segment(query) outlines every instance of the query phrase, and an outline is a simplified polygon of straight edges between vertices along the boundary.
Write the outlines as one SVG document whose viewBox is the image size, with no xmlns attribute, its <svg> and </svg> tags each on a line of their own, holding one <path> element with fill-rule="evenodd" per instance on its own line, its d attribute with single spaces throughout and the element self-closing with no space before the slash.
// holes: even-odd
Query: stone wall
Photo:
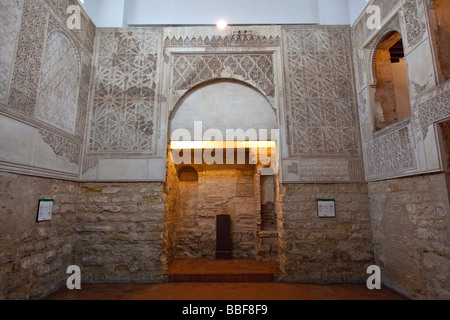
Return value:
<svg viewBox="0 0 450 320">
<path fill-rule="evenodd" d="M 369 265 L 373 264 L 373 252 L 367 186 L 364 182 L 357 184 L 291 184 L 281 185 L 281 195 L 278 214 L 278 225 L 280 236 L 279 259 L 282 269 L 286 274 L 279 278 L 283 281 L 315 283 L 364 283 L 367 278 L 366 270 Z M 334 199 L 336 203 L 336 218 L 317 218 L 317 199 Z"/>
<path fill-rule="evenodd" d="M 449 203 L 446 182 L 444 174 L 435 174 L 369 183 L 370 208 L 373 231 L 374 246 L 376 263 L 382 268 L 382 283 L 410 298 L 450 299 L 450 275 L 450 249 L 448 236 L 449 228 Z"/>
<path fill-rule="evenodd" d="M 126 183 L 116 184 L 107 183 L 103 184 L 81 184 L 75 230 L 74 262 L 81 268 L 83 282 L 107 283 L 126 282 L 153 283 L 162 281 L 162 271 L 165 266 L 166 260 L 163 249 L 164 194 L 160 183 Z"/>
<path fill-rule="evenodd" d="M 0 299 L 31 299 L 40 298 L 61 287 L 66 281 L 66 268 L 73 263 L 72 252 L 74 247 L 75 215 L 78 190 L 78 185 L 71 182 L 12 174 L 0 173 Z M 55 199 L 53 218 L 50 222 L 36 223 L 38 204 L 39 199 Z"/>
<path fill-rule="evenodd" d="M 41 298 L 65 285 L 67 267 L 74 264 L 80 266 L 83 283 L 148 282 L 152 283 L 164 281 L 162 274 L 166 263 L 163 247 L 164 194 L 160 183 L 151 184 L 83 184 L 72 182 L 4 173 L 0 174 L 0 299 L 32 299 Z M 38 199 L 54 199 L 53 219 L 49 222 L 36 223 Z"/>
</svg>

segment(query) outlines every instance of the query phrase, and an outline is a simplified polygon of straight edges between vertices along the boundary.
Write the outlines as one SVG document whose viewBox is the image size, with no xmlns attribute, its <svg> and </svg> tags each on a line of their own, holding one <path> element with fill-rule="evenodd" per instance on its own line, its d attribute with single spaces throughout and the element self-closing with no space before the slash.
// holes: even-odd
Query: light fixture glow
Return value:
<svg viewBox="0 0 450 320">
<path fill-rule="evenodd" d="M 220 20 L 219 22 L 218 20 L 217 26 L 218 28 L 223 30 L 223 29 L 227 28 L 228 25 L 226 21 L 224 20 Z"/>
</svg>

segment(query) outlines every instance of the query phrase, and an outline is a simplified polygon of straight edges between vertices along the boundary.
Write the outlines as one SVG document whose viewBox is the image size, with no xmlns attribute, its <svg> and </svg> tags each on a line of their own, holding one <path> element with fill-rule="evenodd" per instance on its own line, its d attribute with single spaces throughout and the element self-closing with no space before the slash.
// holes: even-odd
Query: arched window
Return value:
<svg viewBox="0 0 450 320">
<path fill-rule="evenodd" d="M 375 66 L 376 88 L 375 100 L 376 104 L 375 109 L 375 129 L 380 130 L 398 121 L 410 116 L 411 112 L 409 92 L 406 63 L 404 57 L 404 52 L 402 38 L 399 33 L 394 31 L 386 35 L 382 40 L 378 46 L 374 58 Z"/>
</svg>

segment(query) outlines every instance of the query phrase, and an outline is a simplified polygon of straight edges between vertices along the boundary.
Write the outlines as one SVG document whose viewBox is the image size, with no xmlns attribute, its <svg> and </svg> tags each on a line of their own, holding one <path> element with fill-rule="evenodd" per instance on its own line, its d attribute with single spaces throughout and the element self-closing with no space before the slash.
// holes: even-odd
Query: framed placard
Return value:
<svg viewBox="0 0 450 320">
<path fill-rule="evenodd" d="M 318 217 L 321 218 L 332 218 L 336 217 L 335 202 L 335 200 L 325 199 L 319 199 L 318 201 L 317 199 L 318 213 Z"/>
<path fill-rule="evenodd" d="M 42 222 L 49 221 L 52 219 L 53 209 L 53 200 L 39 200 L 38 210 L 37 217 L 37 222 Z"/>
</svg>

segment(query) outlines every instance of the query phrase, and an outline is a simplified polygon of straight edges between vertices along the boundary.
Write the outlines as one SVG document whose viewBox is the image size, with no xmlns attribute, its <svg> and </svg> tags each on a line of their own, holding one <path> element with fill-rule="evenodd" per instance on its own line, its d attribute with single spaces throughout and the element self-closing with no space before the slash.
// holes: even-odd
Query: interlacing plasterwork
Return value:
<svg viewBox="0 0 450 320">
<path fill-rule="evenodd" d="M 95 26 L 82 12 L 81 17 L 81 30 L 73 29 L 75 30 L 67 30 L 70 34 L 72 38 L 78 42 L 88 53 L 92 54 L 94 45 L 95 31 Z M 60 23 L 65 24 L 69 15 L 67 13 L 67 8 L 72 5 L 79 5 L 78 0 L 46 0 L 49 5 L 52 9 L 53 17 L 57 19 Z"/>
<path fill-rule="evenodd" d="M 7 104 L 11 74 L 14 61 L 17 39 L 19 33 L 21 10 L 21 4 L 16 0 L 4 0 L 0 2 L 0 103 Z"/>
<path fill-rule="evenodd" d="M 81 144 L 78 143 L 40 128 L 39 132 L 45 143 L 47 143 L 52 148 L 56 155 L 64 157 L 72 163 L 79 165 L 81 157 Z"/>
<path fill-rule="evenodd" d="M 83 159 L 82 170 L 82 174 L 84 174 L 88 172 L 89 170 L 94 168 L 98 165 L 99 159 L 96 157 L 84 157 Z"/>
<path fill-rule="evenodd" d="M 46 47 L 44 51 L 44 56 L 41 68 L 41 76 L 38 93 L 36 101 L 35 116 L 39 119 L 72 134 L 75 132 L 75 127 L 78 108 L 78 91 L 80 84 L 79 73 L 80 75 L 80 60 L 76 49 L 70 40 L 63 32 L 58 31 L 54 31 L 48 34 Z"/>
<path fill-rule="evenodd" d="M 139 30 L 116 30 L 99 31 L 98 47 L 99 45 L 94 83 L 94 94 L 90 122 L 88 152 L 93 153 L 153 153 L 155 149 L 155 129 L 156 121 L 155 116 L 157 100 L 158 76 L 158 55 L 161 39 L 161 30 L 157 29 Z"/>
<path fill-rule="evenodd" d="M 185 91 L 190 89 L 202 82 L 223 77 L 239 79 L 250 83 L 260 90 L 268 97 L 274 97 L 275 93 L 274 76 L 273 57 L 272 53 L 231 53 L 227 54 L 174 54 L 173 71 L 173 86 L 175 90 Z"/>
<path fill-rule="evenodd" d="M 448 81 L 443 84 L 424 94 L 417 98 L 412 107 L 413 111 L 413 114 L 418 130 L 417 134 L 419 141 L 423 141 L 427 135 L 429 126 L 436 122 L 450 118 L 450 81 Z"/>
<path fill-rule="evenodd" d="M 290 150 L 290 156 L 311 155 L 357 155 L 359 151 L 354 82 L 353 77 L 352 57 L 349 28 L 343 27 L 284 27 L 284 33 L 286 48 L 286 69 L 288 92 L 287 122 Z"/>
<path fill-rule="evenodd" d="M 28 1 L 16 0 L 3 0 L 0 5 L 0 14 L 2 27 L 0 33 L 0 111 L 8 116 L 36 128 L 45 143 L 49 144 L 57 156 L 65 157 L 72 163 L 79 165 L 81 161 L 80 155 L 86 117 L 93 49 L 89 42 L 94 39 L 95 27 L 83 14 L 82 30 L 68 30 L 66 25 L 68 5 L 79 3 L 75 0 L 49 1 L 39 0 Z"/>
<path fill-rule="evenodd" d="M 426 32 L 426 21 L 424 9 L 423 5 L 422 0 L 404 0 L 403 7 L 403 11 L 405 20 L 406 36 L 409 47 L 412 47 L 420 43 L 424 36 Z"/>
<path fill-rule="evenodd" d="M 379 31 L 375 28 L 368 28 L 367 23 L 368 19 L 372 17 L 374 12 L 370 10 L 364 13 L 360 19 L 353 25 L 353 33 L 355 41 L 354 42 L 356 48 L 361 48 L 367 40 L 374 36 L 373 35 Z M 375 0 L 371 4 L 380 8 L 381 20 L 382 24 L 386 24 L 386 19 L 392 14 L 396 8 L 403 0 Z"/>
<path fill-rule="evenodd" d="M 45 42 L 45 37 L 48 13 L 40 1 L 24 1 L 18 42 L 10 91 L 9 102 L 8 106 L 25 114 L 33 116 L 34 112 L 40 74 L 41 61 Z"/>
<path fill-rule="evenodd" d="M 410 135 L 409 123 L 406 123 L 406 125 L 398 129 L 384 135 L 372 141 L 368 142 L 365 148 L 366 150 L 366 164 L 368 176 L 369 179 L 373 179 L 404 174 L 408 170 L 414 170 L 416 167 L 414 152 Z"/>
</svg>

